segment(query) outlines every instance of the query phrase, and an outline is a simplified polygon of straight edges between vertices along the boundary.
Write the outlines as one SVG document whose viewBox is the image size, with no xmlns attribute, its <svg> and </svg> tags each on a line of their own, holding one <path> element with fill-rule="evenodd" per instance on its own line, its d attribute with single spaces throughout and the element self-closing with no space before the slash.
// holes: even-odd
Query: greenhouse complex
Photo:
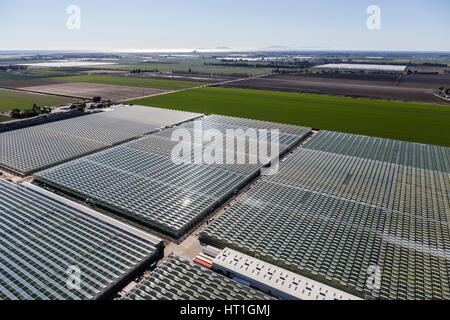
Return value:
<svg viewBox="0 0 450 320">
<path fill-rule="evenodd" d="M 449 222 L 450 148 L 233 117 L 118 104 L 89 114 L 58 121 L 16 123 L 0 132 L 0 300 L 295 300 L 450 299 L 450 231 Z"/>
<path fill-rule="evenodd" d="M 176 142 L 171 140 L 173 129 L 169 129 L 62 165 L 37 173 L 36 177 L 38 181 L 85 199 L 90 199 L 97 205 L 111 210 L 116 213 L 133 219 L 159 231 L 178 238 L 191 228 L 202 218 L 211 213 L 233 195 L 258 176 L 262 163 L 252 164 L 249 159 L 258 154 L 247 154 L 244 164 L 217 164 L 175 163 L 170 156 Z M 230 121 L 235 128 L 249 129 L 254 123 L 254 128 L 277 128 L 281 130 L 278 149 L 282 152 L 297 144 L 310 132 L 309 128 L 288 126 L 226 117 L 208 117 L 199 121 L 205 130 L 212 128 L 225 134 L 226 123 Z M 195 135 L 192 121 L 180 126 Z M 194 141 L 191 147 L 206 149 L 209 145 Z M 237 153 L 237 142 L 232 150 L 227 148 L 226 152 Z"/>
<path fill-rule="evenodd" d="M 146 240 L 90 215 L 47 197 L 40 193 L 5 181 L 0 179 L 0 270 L 0 300 L 7 299 L 47 300 L 52 299 L 64 300 L 69 299 L 98 299 L 113 293 L 117 286 L 140 267 L 158 258 L 160 241 L 155 238 Z M 67 284 L 73 278 L 72 287 Z M 77 273 L 81 278 L 77 282 Z"/>
<path fill-rule="evenodd" d="M 107 112 L 103 112 L 16 130 L 0 133 L 0 168 L 25 176 L 35 172 L 95 151 L 121 143 L 164 127 L 169 126 L 201 116 L 200 114 L 138 106 L 130 106 Z"/>
<path fill-rule="evenodd" d="M 200 238 L 221 247 L 231 247 L 290 270 L 361 296 L 365 294 L 384 299 L 450 299 L 449 261 L 450 257 L 449 207 L 450 149 L 448 148 L 325 131 L 321 131 L 282 163 L 278 174 L 261 178 L 255 186 L 203 231 Z M 379 278 L 378 285 L 368 286 L 367 281 L 370 271 Z"/>
<path fill-rule="evenodd" d="M 150 275 L 125 295 L 123 299 L 130 300 L 268 300 L 274 299 L 265 294 L 219 274 L 201 266 L 172 255 Z"/>
</svg>

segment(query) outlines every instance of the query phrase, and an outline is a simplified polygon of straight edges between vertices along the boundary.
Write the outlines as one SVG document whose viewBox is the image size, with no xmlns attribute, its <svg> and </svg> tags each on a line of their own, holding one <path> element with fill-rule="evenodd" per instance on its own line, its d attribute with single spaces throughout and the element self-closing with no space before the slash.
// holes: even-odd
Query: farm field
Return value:
<svg viewBox="0 0 450 320">
<path fill-rule="evenodd" d="M 156 69 L 161 72 L 181 72 L 186 73 L 190 68 L 192 72 L 197 73 L 219 75 L 238 75 L 242 77 L 245 76 L 256 76 L 271 73 L 273 68 L 259 68 L 249 67 L 227 66 L 218 66 L 198 64 L 187 62 L 181 62 L 179 63 L 160 63 L 162 64 L 155 63 L 147 64 L 125 65 L 120 65 L 108 66 L 108 69 L 113 69 L 124 70 L 129 71 L 135 69 L 141 69 L 152 70 Z"/>
<path fill-rule="evenodd" d="M 131 101 L 127 103 L 204 113 L 212 113 L 305 126 L 322 129 L 410 141 L 432 144 L 450 146 L 450 108 L 445 106 L 349 98 L 257 90 L 216 88 L 202 88 L 181 92 Z"/>
<path fill-rule="evenodd" d="M 55 80 L 59 80 L 75 82 L 82 82 L 113 85 L 122 86 L 138 87 L 159 89 L 164 90 L 176 90 L 194 87 L 199 86 L 207 83 L 184 81 L 171 80 L 149 79 L 126 77 L 104 76 L 89 75 L 87 76 L 79 76 L 63 77 L 55 78 Z"/>
<path fill-rule="evenodd" d="M 328 64 L 320 65 L 313 68 L 321 69 L 325 69 L 348 70 L 363 70 L 367 71 L 368 70 L 376 71 L 399 72 L 403 72 L 406 68 L 406 66 L 399 65 L 375 64 L 366 64 L 360 63 L 356 64 L 352 63 L 348 64 L 349 63 L 332 63 Z"/>
<path fill-rule="evenodd" d="M 55 81 L 55 83 L 51 83 L 40 85 L 32 85 L 28 87 L 21 87 L 22 90 L 37 92 L 41 93 L 58 95 L 71 97 L 91 99 L 96 96 L 100 96 L 103 100 L 120 101 L 151 96 L 157 94 L 168 92 L 167 90 L 163 90 L 145 87 L 136 87 L 116 85 L 80 82 L 61 82 Z"/>
<path fill-rule="evenodd" d="M 227 84 L 222 87 L 230 88 L 253 89 L 293 92 L 332 95 L 349 97 L 378 99 L 393 100 L 409 102 L 421 102 L 441 104 L 447 103 L 433 95 L 434 91 L 430 88 L 404 88 L 394 87 L 394 78 L 391 83 L 388 78 L 381 80 L 381 79 L 372 81 L 368 78 L 365 80 L 358 80 L 350 78 L 337 78 L 314 76 L 296 76 L 275 75 L 267 77 L 247 80 Z"/>
<path fill-rule="evenodd" d="M 345 62 L 353 63 L 372 64 L 388 64 L 395 65 L 399 64 L 404 65 L 409 63 L 411 61 L 408 59 L 365 59 L 353 60 L 353 58 L 350 62 L 348 59 L 345 59 Z"/>
<path fill-rule="evenodd" d="M 415 74 L 411 75 L 403 75 L 401 80 L 399 84 L 400 87 L 423 88 L 430 88 L 435 90 L 442 86 L 446 87 L 450 87 L 450 74 L 442 75 L 418 75 Z"/>
<path fill-rule="evenodd" d="M 23 109 L 31 109 L 35 103 L 38 106 L 51 106 L 63 104 L 72 102 L 76 99 L 37 94 L 17 91 L 5 89 L 0 89 L 0 112 L 9 111 L 16 108 Z"/>
<path fill-rule="evenodd" d="M 0 72 L 0 83 L 2 83 L 4 81 L 18 80 L 22 80 L 37 79 L 43 78 L 46 76 L 38 75 L 33 75 L 26 73 L 14 73 L 4 72 Z"/>
<path fill-rule="evenodd" d="M 41 79 L 32 78 L 28 78 L 23 80 L 18 80 L 0 81 L 0 86 L 1 88 L 12 89 L 20 89 L 26 87 L 39 86 L 55 84 L 64 83 L 66 82 L 59 81 L 52 79 L 43 78 Z"/>
<path fill-rule="evenodd" d="M 169 80 L 187 81 L 191 82 L 200 83 L 200 82 L 213 84 L 214 83 L 222 82 L 236 79 L 240 79 L 240 77 L 233 76 L 229 75 L 220 75 L 216 76 L 207 74 L 192 74 L 186 73 L 187 74 L 180 73 L 172 74 L 156 73 L 158 74 L 152 73 L 143 73 L 139 74 L 134 74 L 132 78 L 156 79 Z M 103 70 L 106 72 L 112 72 L 114 71 L 108 70 Z M 101 70 L 96 70 L 96 72 L 101 72 Z M 115 71 L 118 72 L 127 72 L 125 71 Z"/>
<path fill-rule="evenodd" d="M 86 71 L 93 70 L 92 68 L 72 67 L 63 67 L 59 68 L 41 68 L 33 69 L 29 70 L 34 74 L 44 76 L 61 75 L 81 72 Z"/>
<path fill-rule="evenodd" d="M 1 115 L 0 116 L 0 122 L 2 122 L 6 121 L 11 120 L 11 118 Z"/>
<path fill-rule="evenodd" d="M 431 63 L 448 64 L 446 65 L 450 66 L 450 60 L 447 56 L 447 58 L 442 57 L 438 59 L 439 58 L 422 58 L 414 57 L 412 60 L 413 63 Z"/>
</svg>

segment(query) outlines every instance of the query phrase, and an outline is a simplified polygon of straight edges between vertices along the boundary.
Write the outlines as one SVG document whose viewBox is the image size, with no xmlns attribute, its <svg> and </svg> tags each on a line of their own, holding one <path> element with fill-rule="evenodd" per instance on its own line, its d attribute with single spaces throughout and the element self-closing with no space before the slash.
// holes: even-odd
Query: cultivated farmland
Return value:
<svg viewBox="0 0 450 320">
<path fill-rule="evenodd" d="M 169 63 L 141 63 L 133 65 L 120 65 L 106 66 L 103 68 L 123 70 L 143 69 L 152 70 L 156 69 L 163 72 L 187 73 L 190 68 L 193 73 L 213 75 L 234 75 L 242 77 L 251 76 L 256 76 L 271 73 L 273 69 L 269 68 L 242 67 L 230 65 L 228 66 L 206 65 L 202 64 L 205 62 L 218 62 L 212 58 L 212 60 L 204 59 L 207 61 L 197 61 L 187 60 Z"/>
<path fill-rule="evenodd" d="M 203 88 L 132 101 L 128 103 L 205 113 L 211 113 L 300 125 L 316 128 L 388 138 L 432 144 L 450 146 L 450 125 L 450 109 L 445 106 L 360 99 L 266 91 L 218 88 Z"/>
<path fill-rule="evenodd" d="M 55 61 L 44 62 L 32 63 L 27 63 L 22 65 L 33 67 L 56 68 L 60 68 L 64 67 L 68 68 L 79 67 L 91 67 L 108 65 L 112 65 L 116 64 L 112 62 L 86 61 L 68 61 L 70 60 L 64 61 L 59 61 L 55 60 Z"/>
<path fill-rule="evenodd" d="M 442 86 L 446 87 L 450 87 L 450 74 L 428 75 L 412 74 L 410 75 L 403 75 L 401 80 L 399 86 L 403 87 L 420 88 L 427 88 L 436 89 Z"/>
<path fill-rule="evenodd" d="M 38 106 L 50 106 L 59 105 L 72 102 L 74 101 L 74 99 L 61 97 L 30 93 L 4 89 L 0 89 L 0 112 L 9 111 L 16 108 L 23 109 L 31 109 L 35 103 Z"/>
<path fill-rule="evenodd" d="M 165 80 L 155 79 L 148 79 L 128 77 L 100 76 L 75 76 L 71 77 L 60 77 L 55 79 L 60 80 L 75 82 L 82 82 L 102 84 L 122 86 L 138 87 L 151 88 L 165 90 L 176 90 L 194 87 L 199 86 L 206 83 L 195 82 L 185 81 Z"/>
<path fill-rule="evenodd" d="M 26 74 L 24 73 L 14 73 L 4 72 L 0 72 L 0 83 L 4 82 L 2 81 L 21 80 L 38 79 L 43 78 L 43 76 Z"/>
<path fill-rule="evenodd" d="M 368 75 L 361 77 L 357 75 L 353 78 L 350 73 L 348 77 L 334 77 L 330 75 L 327 77 L 313 75 L 303 76 L 297 76 L 275 75 L 262 78 L 250 79 L 226 84 L 223 87 L 291 92 L 321 94 L 363 98 L 393 100 L 412 102 L 421 102 L 441 104 L 446 104 L 445 101 L 433 95 L 434 91 L 432 88 L 413 87 L 409 88 L 408 87 L 402 88 L 393 86 L 397 78 L 395 75 L 387 75 L 383 77 L 374 77 L 373 79 Z M 439 85 L 433 88 L 439 88 Z"/>
<path fill-rule="evenodd" d="M 154 89 L 155 88 L 134 87 L 103 84 L 79 82 L 64 82 L 60 83 L 49 84 L 39 86 L 21 87 L 22 90 L 51 94 L 73 97 L 91 99 L 96 96 L 99 96 L 106 100 L 119 101 L 140 98 L 167 92 L 166 90 Z"/>
<path fill-rule="evenodd" d="M 66 82 L 55 80 L 56 79 L 41 78 L 37 79 L 32 77 L 27 78 L 15 80 L 10 80 L 0 81 L 0 85 L 2 88 L 13 89 L 19 89 L 27 87 L 39 86 L 64 83 Z"/>
<path fill-rule="evenodd" d="M 258 153 L 250 148 L 244 151 L 238 149 L 237 143 L 232 146 L 226 146 L 225 152 L 235 158 L 239 154 L 245 154 L 245 160 L 238 164 L 212 164 L 174 163 L 172 156 L 174 142 L 171 138 L 175 129 L 168 129 L 68 163 L 37 173 L 36 176 L 39 181 L 61 190 L 65 190 L 84 199 L 89 198 L 119 215 L 124 216 L 148 227 L 178 239 L 191 229 L 202 219 L 216 209 L 225 201 L 259 175 L 262 166 L 270 162 L 271 158 L 290 149 L 304 139 L 310 132 L 310 128 L 288 126 L 279 124 L 216 116 L 211 116 L 200 119 L 202 127 L 213 129 L 224 135 L 229 128 L 245 130 L 262 128 L 279 130 L 279 142 L 268 140 L 270 144 L 279 144 L 275 153 L 257 163 L 251 163 Z M 184 130 L 194 133 L 195 123 L 191 121 L 180 125 Z M 164 111 L 170 115 L 178 112 L 161 109 L 155 109 L 153 117 L 157 120 L 156 110 Z M 196 117 L 200 115 L 181 113 L 182 117 Z M 144 113 L 148 108 L 142 106 L 137 109 Z M 137 106 L 128 108 L 131 113 Z M 152 119 L 151 113 L 147 118 Z M 146 118 L 144 114 L 139 118 Z M 79 178 L 72 179 L 73 175 Z M 199 150 L 204 150 L 202 145 Z"/>
<path fill-rule="evenodd" d="M 396 65 L 386 65 L 366 64 L 324 64 L 326 65 L 321 65 L 314 68 L 322 69 L 326 69 L 349 70 L 364 70 L 376 71 L 399 72 L 403 72 L 406 68 L 406 66 Z"/>
<path fill-rule="evenodd" d="M 450 299 L 448 271 L 450 237 L 448 191 L 450 148 L 441 147 L 334 132 L 321 131 L 302 147 L 293 152 L 280 166 L 280 170 L 276 174 L 260 179 L 256 185 L 201 233 L 201 239 L 221 247 L 230 247 L 261 259 L 355 294 L 369 294 L 382 299 Z M 380 285 L 376 289 L 366 286 L 367 272 L 372 264 L 380 267 Z"/>
</svg>

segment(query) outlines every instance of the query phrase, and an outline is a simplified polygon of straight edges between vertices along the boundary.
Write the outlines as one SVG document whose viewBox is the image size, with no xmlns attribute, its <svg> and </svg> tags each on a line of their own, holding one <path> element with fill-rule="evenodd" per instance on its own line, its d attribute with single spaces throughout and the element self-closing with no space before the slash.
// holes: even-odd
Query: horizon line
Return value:
<svg viewBox="0 0 450 320">
<path fill-rule="evenodd" d="M 263 48 L 259 49 L 243 48 L 228 48 L 224 49 L 220 48 L 172 48 L 150 49 L 0 49 L 0 53 L 5 52 L 64 52 L 104 53 L 234 53 L 249 52 L 247 53 L 256 52 L 379 52 L 402 53 L 441 53 L 450 54 L 450 50 L 419 50 L 415 49 L 407 50 L 368 49 L 340 49 L 308 48 L 291 48 L 288 47 L 284 48 Z"/>
</svg>

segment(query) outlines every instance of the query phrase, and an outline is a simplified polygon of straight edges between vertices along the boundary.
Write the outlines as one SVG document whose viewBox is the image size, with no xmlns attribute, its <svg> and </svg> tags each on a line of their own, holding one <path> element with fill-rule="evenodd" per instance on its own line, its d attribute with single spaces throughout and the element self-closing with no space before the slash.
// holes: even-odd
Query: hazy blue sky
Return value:
<svg viewBox="0 0 450 320">
<path fill-rule="evenodd" d="M 235 49 L 258 49 L 274 46 L 283 46 L 300 49 L 400 50 L 433 50 L 450 51 L 449 33 L 450 29 L 450 0 L 317 0 L 313 1 L 293 0 L 266 1 L 262 0 L 166 0 L 162 1 L 144 0 L 111 1 L 79 0 L 0 0 L 0 50 L 50 49 L 71 50 L 121 50 L 175 48 L 206 48 L 227 47 Z M 367 15 L 366 10 L 369 5 L 378 5 L 381 9 L 381 30 L 369 30 L 366 26 Z M 81 30 L 70 30 L 65 26 L 69 16 L 66 12 L 67 7 L 73 4 L 81 7 Z"/>
</svg>

